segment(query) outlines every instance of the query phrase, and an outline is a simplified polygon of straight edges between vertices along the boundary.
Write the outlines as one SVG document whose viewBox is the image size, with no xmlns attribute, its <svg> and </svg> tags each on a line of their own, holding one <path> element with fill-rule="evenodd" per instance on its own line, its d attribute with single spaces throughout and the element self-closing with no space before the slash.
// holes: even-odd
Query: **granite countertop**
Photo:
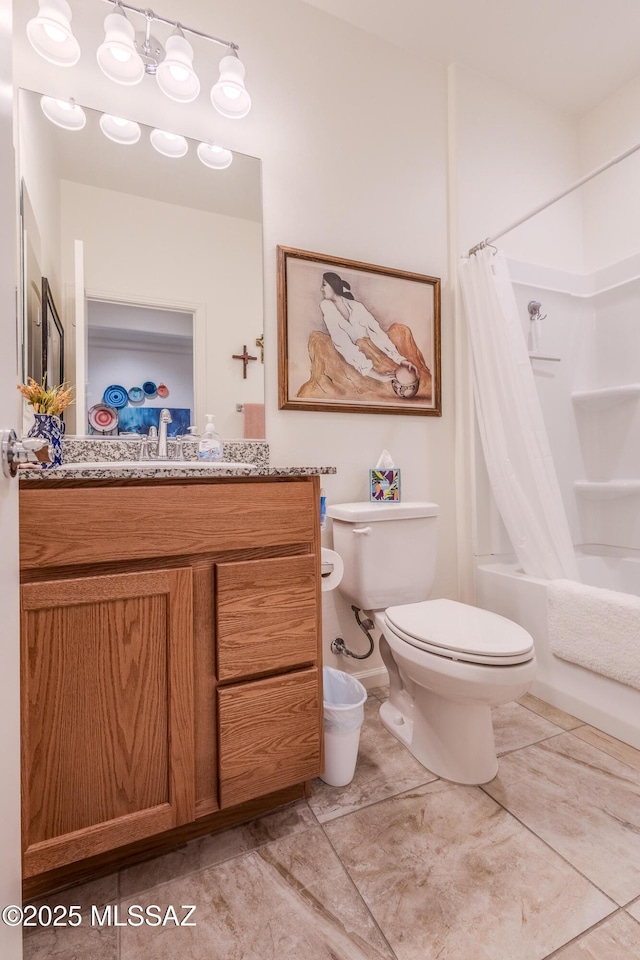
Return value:
<svg viewBox="0 0 640 960">
<path fill-rule="evenodd" d="M 262 466 L 252 467 L 246 464 L 238 463 L 232 467 L 224 468 L 165 466 L 150 469 L 117 467 L 105 469 L 96 468 L 87 463 L 85 469 L 65 469 L 64 464 L 54 469 L 22 468 L 19 472 L 20 480 L 27 482 L 62 480 L 85 480 L 160 479 L 205 478 L 210 479 L 236 477 L 299 477 L 320 474 L 336 474 L 336 468 L 332 466 L 276 467 Z"/>
<path fill-rule="evenodd" d="M 233 440 L 224 442 L 224 461 L 229 466 L 215 467 L 200 466 L 197 459 L 198 441 L 185 440 L 182 446 L 182 460 L 174 464 L 170 459 L 155 467 L 143 466 L 144 461 L 140 461 L 140 440 L 120 439 L 69 438 L 63 441 L 63 463 L 58 467 L 46 469 L 33 465 L 19 471 L 19 478 L 26 482 L 63 480 L 185 479 L 244 477 L 296 477 L 336 473 L 336 468 L 331 466 L 275 467 L 269 465 L 269 446 L 266 441 L 252 440 Z M 152 459 L 155 451 L 152 446 L 150 453 Z"/>
</svg>

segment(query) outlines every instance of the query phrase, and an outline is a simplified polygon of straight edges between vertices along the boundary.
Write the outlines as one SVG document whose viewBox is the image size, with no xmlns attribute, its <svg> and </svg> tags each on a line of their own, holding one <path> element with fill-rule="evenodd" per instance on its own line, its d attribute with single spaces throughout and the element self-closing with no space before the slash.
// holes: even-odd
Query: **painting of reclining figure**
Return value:
<svg viewBox="0 0 640 960">
<path fill-rule="evenodd" d="M 441 415 L 440 362 L 440 280 L 434 277 L 287 248 L 278 247 L 279 369 L 279 405 L 281 409 L 311 409 L 354 412 Z"/>
</svg>

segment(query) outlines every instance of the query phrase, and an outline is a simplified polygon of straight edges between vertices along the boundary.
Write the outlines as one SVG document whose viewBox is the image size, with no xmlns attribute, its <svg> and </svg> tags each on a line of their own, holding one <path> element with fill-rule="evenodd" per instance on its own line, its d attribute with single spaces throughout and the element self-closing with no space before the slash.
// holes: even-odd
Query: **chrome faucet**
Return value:
<svg viewBox="0 0 640 960">
<path fill-rule="evenodd" d="M 169 409 L 163 408 L 160 413 L 159 421 L 158 440 L 158 448 L 157 457 L 162 460 L 169 459 L 167 436 L 167 425 L 172 422 L 172 418 Z"/>
</svg>

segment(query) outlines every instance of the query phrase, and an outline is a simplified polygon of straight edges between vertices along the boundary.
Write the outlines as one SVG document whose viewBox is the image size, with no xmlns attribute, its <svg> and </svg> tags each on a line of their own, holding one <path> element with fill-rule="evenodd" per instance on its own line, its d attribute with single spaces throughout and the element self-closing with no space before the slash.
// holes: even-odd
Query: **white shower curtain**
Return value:
<svg viewBox="0 0 640 960">
<path fill-rule="evenodd" d="M 579 579 L 572 541 L 555 471 L 527 349 L 504 256 L 487 247 L 460 262 L 460 277 L 471 349 L 477 418 L 487 469 L 496 503 L 519 560 L 527 574 L 548 579 Z"/>
</svg>

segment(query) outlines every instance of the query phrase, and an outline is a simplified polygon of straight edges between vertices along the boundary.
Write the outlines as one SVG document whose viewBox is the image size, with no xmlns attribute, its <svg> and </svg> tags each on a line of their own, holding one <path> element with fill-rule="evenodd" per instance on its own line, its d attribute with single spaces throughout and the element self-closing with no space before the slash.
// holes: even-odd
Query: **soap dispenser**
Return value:
<svg viewBox="0 0 640 960">
<path fill-rule="evenodd" d="M 223 443 L 222 439 L 215 429 L 214 416 L 209 413 L 206 417 L 207 422 L 204 433 L 202 435 L 199 444 L 198 456 L 200 460 L 209 461 L 220 461 L 223 457 Z"/>
</svg>

